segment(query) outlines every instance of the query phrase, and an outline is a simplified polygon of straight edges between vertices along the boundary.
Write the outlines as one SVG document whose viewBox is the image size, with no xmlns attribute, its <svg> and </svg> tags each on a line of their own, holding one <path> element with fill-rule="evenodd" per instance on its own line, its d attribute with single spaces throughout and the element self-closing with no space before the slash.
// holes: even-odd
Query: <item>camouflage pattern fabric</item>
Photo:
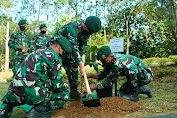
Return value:
<svg viewBox="0 0 177 118">
<path fill-rule="evenodd" d="M 18 32 L 13 32 L 10 37 L 10 39 L 8 43 L 8 46 L 13 49 L 12 60 L 12 70 L 14 74 L 16 73 L 21 64 L 25 59 L 28 54 L 31 53 L 32 49 L 32 45 L 31 47 L 32 44 L 30 36 L 26 33 Z M 30 49 L 29 50 L 27 53 L 23 53 L 21 49 L 18 49 L 18 46 L 23 46 L 21 45 L 25 46 L 26 49 Z"/>
<path fill-rule="evenodd" d="M 56 37 L 59 36 L 63 36 L 67 38 L 71 44 L 72 50 L 72 52 L 68 54 L 65 54 L 66 58 L 65 57 L 65 61 L 63 61 L 63 65 L 65 69 L 69 80 L 70 86 L 75 85 L 77 85 L 78 79 L 78 66 L 77 64 L 82 61 L 82 55 L 85 54 L 87 46 L 87 44 L 89 36 L 81 35 L 81 26 L 84 22 L 84 20 L 77 20 L 79 21 L 74 21 L 67 24 L 60 28 L 49 41 L 47 45 L 51 45 L 54 40 L 56 40 Z"/>
<path fill-rule="evenodd" d="M 47 47 L 47 42 L 49 41 L 50 37 L 48 35 L 44 35 L 40 33 L 36 35 L 33 37 L 33 51 L 36 51 L 38 49 L 46 49 Z"/>
<path fill-rule="evenodd" d="M 10 115 L 11 112 L 7 112 L 8 108 L 8 105 L 15 106 L 17 106 L 23 104 L 27 104 L 32 105 L 48 103 L 51 107 L 51 110 L 55 109 L 60 108 L 65 104 L 68 99 L 69 95 L 69 91 L 67 90 L 68 86 L 69 85 L 62 81 L 62 73 L 61 71 L 62 61 L 59 55 L 55 53 L 53 49 L 49 47 L 50 48 L 38 50 L 28 55 L 21 65 L 13 79 L 9 87 L 8 93 L 4 96 L 2 100 L 3 102 L 2 108 L 0 108 L 0 112 L 1 114 L 5 113 Z"/>
<path fill-rule="evenodd" d="M 98 83 L 98 89 L 102 89 L 105 87 L 110 87 L 120 75 L 125 75 L 127 79 L 127 83 L 128 81 L 130 84 L 130 86 L 135 87 L 145 85 L 151 82 L 153 79 L 154 78 L 150 67 L 146 65 L 143 61 L 134 56 L 129 55 L 125 55 L 118 53 L 113 53 L 114 57 L 111 63 L 104 66 L 104 70 L 96 74 L 99 76 L 99 80 L 106 78 L 102 83 Z"/>
</svg>

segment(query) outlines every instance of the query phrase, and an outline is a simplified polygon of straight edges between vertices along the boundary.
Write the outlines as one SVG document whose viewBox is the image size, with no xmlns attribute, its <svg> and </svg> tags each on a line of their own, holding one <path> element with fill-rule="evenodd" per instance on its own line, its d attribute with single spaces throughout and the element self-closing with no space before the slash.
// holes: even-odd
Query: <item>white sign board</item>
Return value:
<svg viewBox="0 0 177 118">
<path fill-rule="evenodd" d="M 110 46 L 111 52 L 124 52 L 124 38 L 117 38 L 113 39 L 110 39 Z"/>
</svg>

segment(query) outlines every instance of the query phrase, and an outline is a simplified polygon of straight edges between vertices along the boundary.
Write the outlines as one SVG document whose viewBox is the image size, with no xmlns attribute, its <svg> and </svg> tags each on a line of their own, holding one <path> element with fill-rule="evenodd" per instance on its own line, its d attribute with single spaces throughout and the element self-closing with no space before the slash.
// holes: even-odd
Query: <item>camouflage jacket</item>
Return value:
<svg viewBox="0 0 177 118">
<path fill-rule="evenodd" d="M 36 51 L 38 49 L 46 49 L 47 47 L 47 42 L 49 41 L 50 37 L 47 35 L 45 35 L 45 36 L 40 33 L 36 35 L 33 37 L 33 51 Z"/>
<path fill-rule="evenodd" d="M 32 44 L 30 36 L 26 33 L 17 32 L 13 32 L 10 37 L 10 39 L 8 43 L 8 46 L 13 49 L 12 59 L 20 59 L 24 60 L 29 53 L 31 53 L 32 49 L 32 45 L 31 47 Z M 27 53 L 23 53 L 21 49 L 18 49 L 18 46 L 23 46 L 21 45 L 25 46 L 26 49 L 30 49 L 29 50 Z"/>
<path fill-rule="evenodd" d="M 81 56 L 86 53 L 87 44 L 89 36 L 87 36 L 81 35 L 81 27 L 84 22 L 84 20 L 77 20 L 79 21 L 74 21 L 67 24 L 62 27 L 56 32 L 55 33 L 53 37 L 52 37 L 48 43 L 48 46 L 51 45 L 51 42 L 54 41 L 57 36 L 61 36 L 61 35 L 67 38 L 71 44 L 72 50 L 73 50 L 71 54 L 67 54 L 68 59 L 69 58 L 73 58 L 76 63 L 80 63 L 78 62 L 82 61 L 82 57 Z"/>
<path fill-rule="evenodd" d="M 101 88 L 112 86 L 113 82 L 114 84 L 116 80 L 120 75 L 122 75 L 126 76 L 128 81 L 129 81 L 134 85 L 132 86 L 137 86 L 139 80 L 153 79 L 153 74 L 151 72 L 151 68 L 148 66 L 141 60 L 134 56 L 121 54 L 119 53 L 113 53 L 114 57 L 111 63 L 109 64 L 104 65 L 104 70 L 96 74 L 99 76 L 99 80 L 106 78 L 103 82 L 98 84 L 99 85 L 99 89 L 103 89 Z M 151 74 L 148 74 L 149 73 Z"/>
<path fill-rule="evenodd" d="M 13 89 L 13 92 L 18 95 L 18 94 L 22 94 L 18 96 L 30 97 L 34 99 L 32 100 L 29 98 L 32 101 L 40 102 L 44 100 L 45 98 L 49 96 L 49 92 L 52 91 L 56 91 L 61 92 L 65 91 L 68 87 L 68 86 L 69 85 L 62 81 L 62 70 L 61 72 L 62 61 L 60 56 L 54 52 L 54 50 L 50 47 L 46 49 L 40 49 L 28 55 L 26 59 L 23 62 L 18 70 L 16 75 L 14 76 L 10 86 L 10 89 Z"/>
</svg>

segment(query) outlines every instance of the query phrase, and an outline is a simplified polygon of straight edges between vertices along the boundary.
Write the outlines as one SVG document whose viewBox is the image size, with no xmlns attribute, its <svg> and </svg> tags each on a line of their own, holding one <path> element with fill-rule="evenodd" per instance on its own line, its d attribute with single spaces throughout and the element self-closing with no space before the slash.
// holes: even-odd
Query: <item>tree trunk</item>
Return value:
<svg viewBox="0 0 177 118">
<path fill-rule="evenodd" d="M 104 1 L 104 46 L 106 43 L 106 33 L 105 24 L 106 20 L 105 22 L 106 18 L 106 13 L 105 12 L 106 12 L 105 8 L 106 10 L 105 6 L 106 2 L 106 0 Z"/>
<path fill-rule="evenodd" d="M 47 4 L 48 2 L 47 7 L 47 23 L 46 23 L 48 27 L 48 20 L 49 16 L 48 18 L 49 12 L 49 0 L 47 0 Z"/>
<path fill-rule="evenodd" d="M 129 52 L 129 41 L 128 28 L 128 20 L 126 20 L 126 29 L 127 41 L 127 49 L 126 53 L 128 56 Z"/>
<path fill-rule="evenodd" d="M 9 49 L 8 45 L 9 37 L 9 24 L 10 12 L 10 8 L 8 8 L 8 15 L 7 24 L 6 37 L 5 45 L 6 49 L 5 62 L 5 71 L 8 71 L 9 67 Z"/>
<path fill-rule="evenodd" d="M 41 6 L 41 0 L 39 0 L 39 4 L 38 13 L 38 27 L 39 25 L 39 19 Z"/>
</svg>

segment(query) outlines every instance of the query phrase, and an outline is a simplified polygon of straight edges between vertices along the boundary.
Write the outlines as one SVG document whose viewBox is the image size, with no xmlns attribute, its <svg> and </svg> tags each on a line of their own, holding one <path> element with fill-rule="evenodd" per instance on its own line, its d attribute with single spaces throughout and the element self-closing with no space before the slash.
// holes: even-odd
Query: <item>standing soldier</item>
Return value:
<svg viewBox="0 0 177 118">
<path fill-rule="evenodd" d="M 31 105 L 35 105 L 29 112 L 27 116 L 27 118 L 51 118 L 49 112 L 52 110 L 61 108 L 65 104 L 69 97 L 68 84 L 62 81 L 62 70 L 61 72 L 62 61 L 60 56 L 64 51 L 69 52 L 71 52 L 70 42 L 64 37 L 60 36 L 56 37 L 56 41 L 48 48 L 35 51 L 27 56 L 25 60 L 21 65 L 17 72 L 13 78 L 8 90 L 7 94 L 3 97 L 2 101 L 3 103 L 1 107 L 0 108 L 0 118 L 6 118 L 10 117 L 13 107 L 20 105 L 26 104 Z"/>
<path fill-rule="evenodd" d="M 77 92 L 78 82 L 78 66 L 79 64 L 81 74 L 85 73 L 86 71 L 85 66 L 84 68 L 85 63 L 85 59 L 86 55 L 85 54 L 87 46 L 87 43 L 90 36 L 91 35 L 94 33 L 98 32 L 101 28 L 101 22 L 99 18 L 95 16 L 90 16 L 85 19 L 87 20 L 79 20 L 71 22 L 65 25 L 58 30 L 51 39 L 48 43 L 49 46 L 55 38 L 55 37 L 59 36 L 63 36 L 66 37 L 71 44 L 72 52 L 67 54 L 66 55 L 65 60 L 63 60 L 63 65 L 66 71 L 70 86 L 70 95 L 71 99 L 79 99 L 80 97 L 80 95 L 78 91 Z"/>
<path fill-rule="evenodd" d="M 112 89 L 111 87 L 116 80 L 121 75 L 122 75 L 126 76 L 127 80 L 120 88 L 118 92 L 118 95 L 125 98 L 126 99 L 132 101 L 138 101 L 139 99 L 138 94 L 147 94 L 147 95 L 150 99 L 152 96 L 152 91 L 145 86 L 145 85 L 150 83 L 153 79 L 153 75 L 151 71 L 151 68 L 148 66 L 141 60 L 134 56 L 129 55 L 125 55 L 117 53 L 115 53 L 113 54 L 108 46 L 102 46 L 98 51 L 97 55 L 97 59 L 102 61 L 104 68 L 104 70 L 96 74 L 91 74 L 86 76 L 89 78 L 94 78 L 100 80 L 104 79 L 105 80 L 101 83 L 99 83 L 91 88 L 91 90 L 97 90 L 97 93 L 99 98 L 104 97 L 108 97 L 112 96 Z M 86 92 L 85 90 L 82 92 Z"/>
<path fill-rule="evenodd" d="M 33 37 L 33 50 L 36 51 L 38 49 L 45 49 L 47 45 L 48 40 L 49 42 L 50 37 L 46 34 L 47 28 L 46 24 L 41 24 L 40 27 L 39 26 L 41 32 Z"/>
<path fill-rule="evenodd" d="M 13 32 L 10 37 L 10 39 L 8 43 L 8 46 L 13 49 L 12 60 L 12 70 L 14 74 L 13 76 L 14 76 L 21 64 L 29 53 L 31 52 L 31 41 L 30 37 L 26 32 L 25 34 L 26 24 L 27 21 L 25 20 L 20 20 L 18 24 L 20 28 L 20 30 L 16 32 Z"/>
</svg>

